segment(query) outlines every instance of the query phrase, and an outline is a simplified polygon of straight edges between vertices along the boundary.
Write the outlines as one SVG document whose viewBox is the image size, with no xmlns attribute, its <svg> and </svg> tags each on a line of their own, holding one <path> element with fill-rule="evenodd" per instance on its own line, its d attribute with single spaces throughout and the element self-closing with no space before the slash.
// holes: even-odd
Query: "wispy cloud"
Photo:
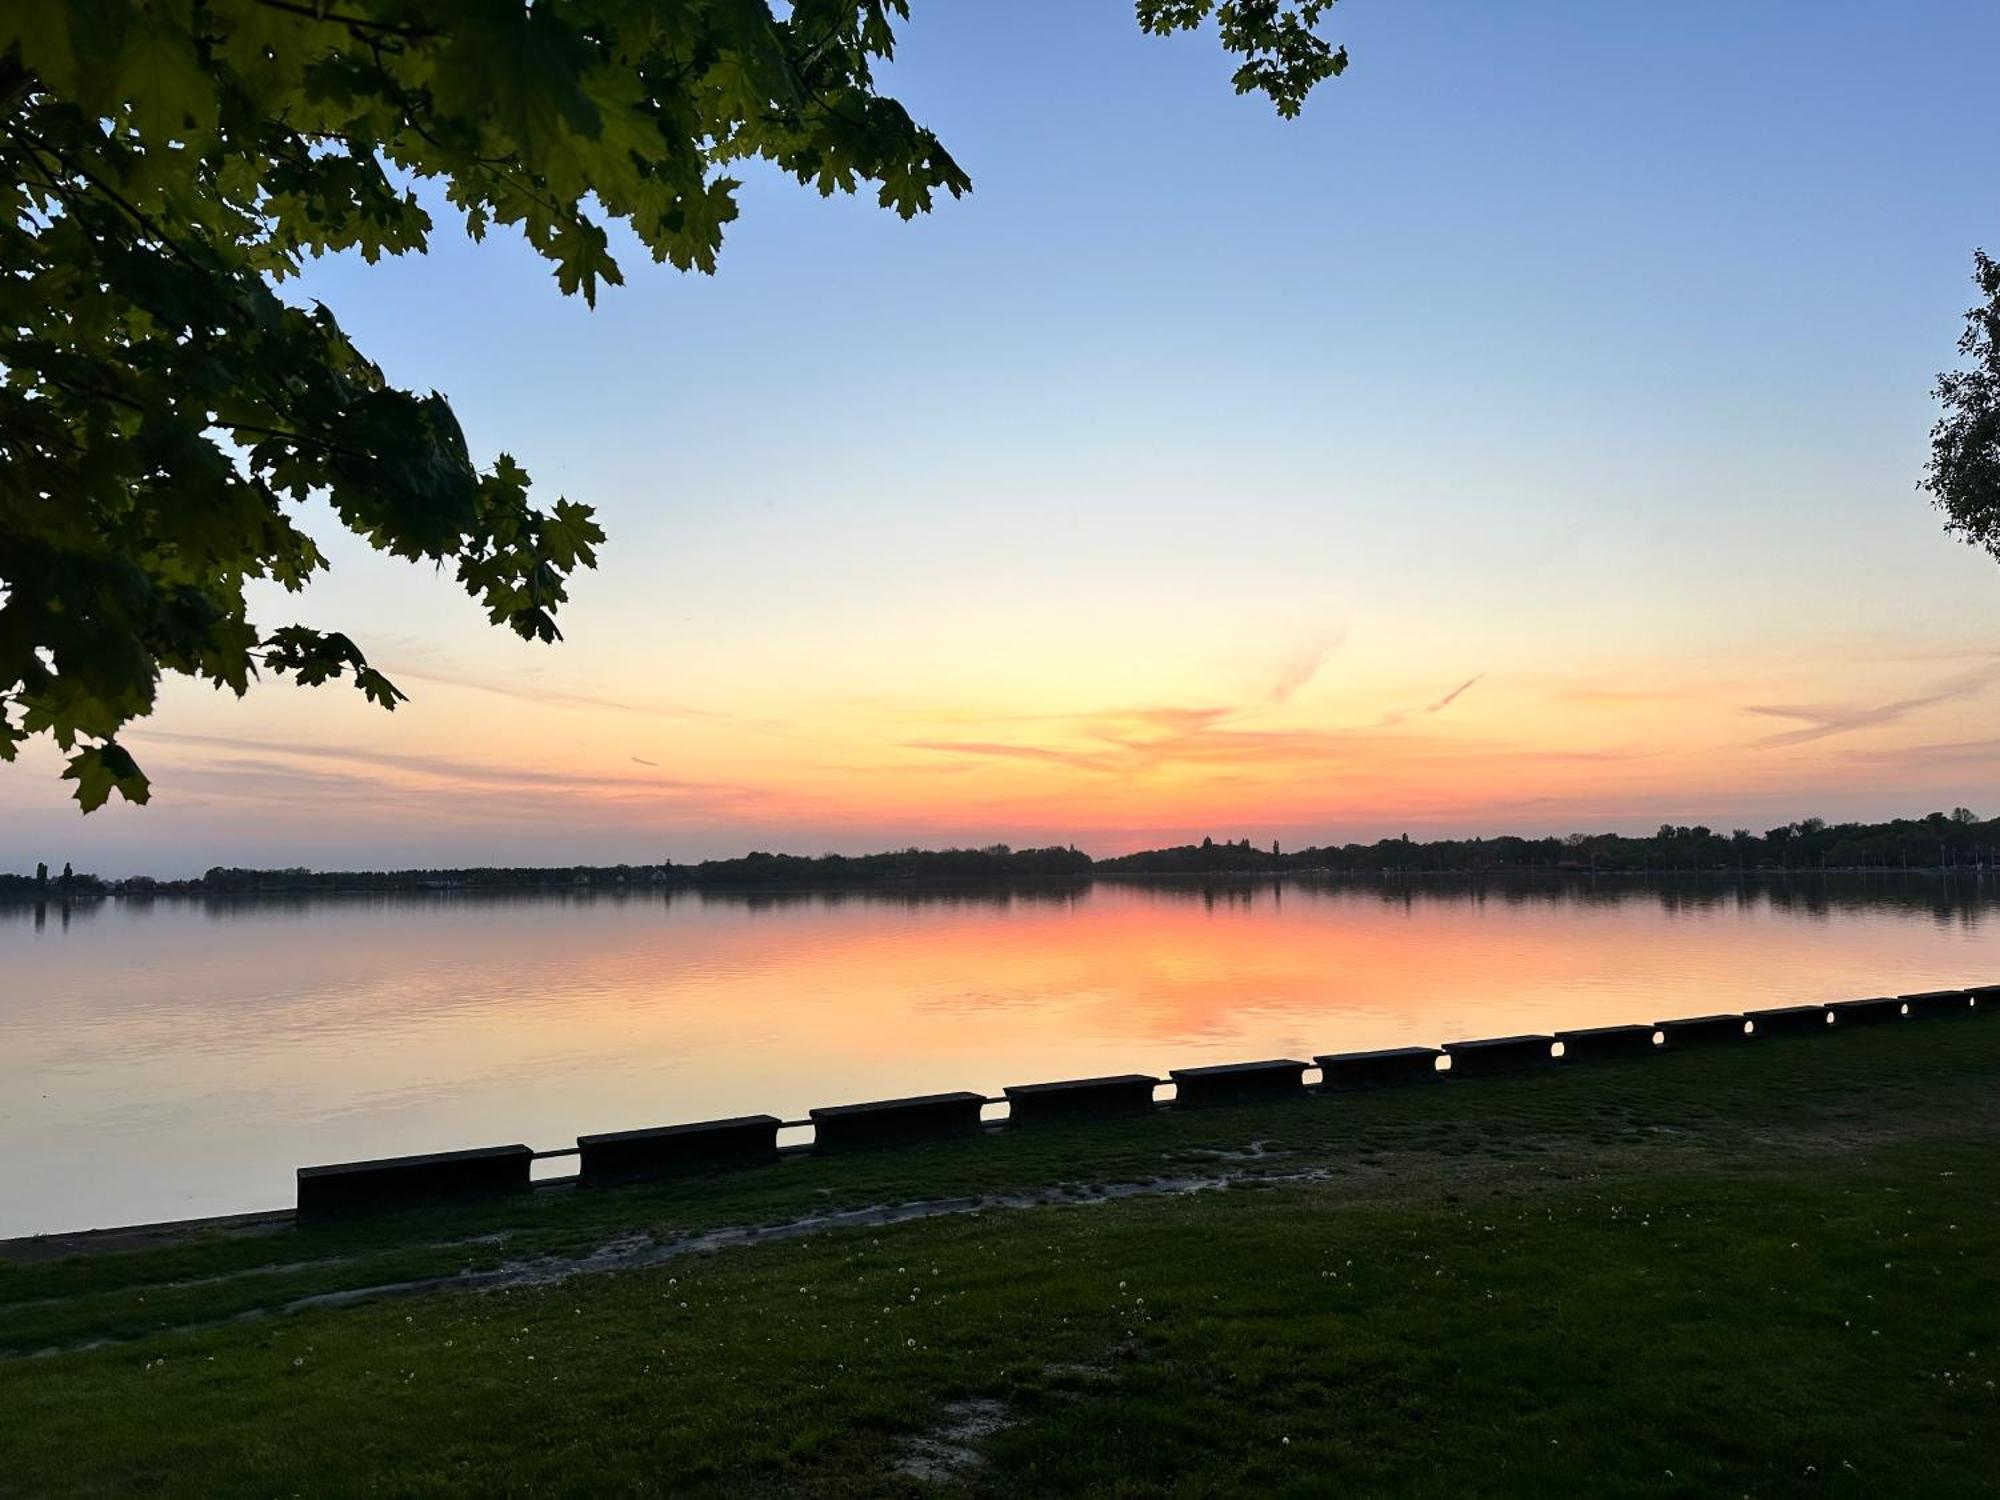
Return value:
<svg viewBox="0 0 2000 1500">
<path fill-rule="evenodd" d="M 1449 706 L 1486 676 L 1486 672 L 1482 671 L 1469 678 L 1420 711 L 1426 715 L 1438 713 Z"/>
<path fill-rule="evenodd" d="M 1394 710 L 1377 722 L 1384 727 L 1397 725 L 1412 718 L 1436 715 L 1453 704 L 1459 697 L 1483 679 L 1488 674 L 1483 671 L 1467 679 L 1430 703 L 1412 709 Z"/>
<path fill-rule="evenodd" d="M 1409 729 L 1392 734 L 1395 724 L 1440 713 L 1487 675 L 1481 672 L 1427 704 L 1366 725 L 1276 729 L 1257 726 L 1249 712 L 1218 709 L 1172 709 L 1116 710 L 1073 716 L 1065 723 L 1070 733 L 1055 742 L 977 738 L 928 738 L 903 741 L 904 748 L 973 759 L 1031 762 L 1129 777 L 1169 767 L 1201 768 L 1212 783 L 1236 772 L 1248 777 L 1275 772 L 1304 775 L 1346 768 L 1380 766 L 1387 759 L 1404 766 L 1450 762 L 1620 762 L 1648 758 L 1656 751 L 1612 748 L 1568 751 L 1531 750 L 1489 742 L 1446 741 Z"/>
<path fill-rule="evenodd" d="M 1802 727 L 1764 736 L 1752 742 L 1755 747 L 1772 748 L 1802 744 L 1891 724 L 1936 705 L 1977 696 L 2000 680 L 2000 664 L 1956 675 L 1923 692 L 1877 705 L 1749 705 L 1745 711 L 1761 716 L 1802 721 Z"/>
<path fill-rule="evenodd" d="M 546 707 L 579 708 L 718 726 L 795 739 L 807 739 L 781 720 L 745 717 L 686 706 L 627 700 L 609 696 L 548 687 L 532 681 L 501 682 L 460 674 L 401 665 L 382 668 L 392 679 L 424 682 L 502 697 Z"/>
<path fill-rule="evenodd" d="M 1223 707 L 1182 708 L 1178 707 L 1150 707 L 1110 710 L 1091 714 L 1069 716 L 1063 721 L 1075 726 L 1090 737 L 1121 745 L 1129 745 L 1202 732 L 1238 716 L 1239 710 Z"/>
<path fill-rule="evenodd" d="M 1990 775 L 1993 768 L 2000 767 L 2000 739 L 1988 738 L 1976 740 L 1934 743 L 1911 746 L 1876 747 L 1854 750 L 1847 755 L 1850 762 L 1872 766 L 1889 765 L 1906 770 L 1921 766 L 1961 767 L 1972 766 L 1984 768 L 1984 774 Z"/>
<path fill-rule="evenodd" d="M 548 792 L 618 792 L 739 800 L 757 795 L 754 789 L 730 783 L 688 780 L 673 777 L 552 770 L 474 762 L 433 755 L 149 729 L 134 737 L 142 742 L 156 742 L 255 757 L 257 768 L 268 772 L 272 755 L 314 762 L 333 762 L 349 768 L 366 767 L 465 786 L 544 790 Z"/>
<path fill-rule="evenodd" d="M 988 759 L 1012 759 L 1064 765 L 1083 770 L 1108 771 L 1119 769 L 1109 752 L 1061 749 L 1030 744 L 969 740 L 914 740 L 903 742 L 903 748 Z"/>
<path fill-rule="evenodd" d="M 1302 642 L 1283 660 L 1268 696 L 1271 703 L 1281 705 L 1287 702 L 1317 675 L 1325 663 L 1338 652 L 1346 639 L 1347 628 L 1343 625 L 1320 631 Z"/>
</svg>

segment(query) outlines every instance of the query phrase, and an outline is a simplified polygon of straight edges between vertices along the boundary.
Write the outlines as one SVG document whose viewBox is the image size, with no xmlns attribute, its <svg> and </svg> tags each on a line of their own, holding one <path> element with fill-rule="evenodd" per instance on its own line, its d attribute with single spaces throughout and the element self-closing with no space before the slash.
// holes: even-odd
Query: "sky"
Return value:
<svg viewBox="0 0 2000 1500">
<path fill-rule="evenodd" d="M 504 233 L 471 245 L 445 210 L 427 257 L 319 262 L 304 282 L 397 382 L 449 395 L 477 454 L 513 453 L 543 494 L 593 503 L 610 538 L 546 647 L 494 630 L 448 576 L 376 556 L 317 517 L 333 570 L 304 595 L 258 594 L 254 619 L 346 629 L 411 697 L 387 715 L 349 690 L 262 682 L 243 700 L 178 680 L 126 739 L 153 779 L 153 803 L 78 817 L 50 750 L 0 769 L 0 869 L 66 860 L 103 874 L 193 874 L 213 864 L 369 866 L 691 860 L 759 848 L 811 853 L 920 845 L 1073 843 L 1099 855 L 1209 836 L 1304 844 L 1379 838 L 1879 817 L 1962 804 L 2000 814 L 2000 562 L 1949 537 L 1919 490 L 1937 370 L 1951 363 L 1976 245 L 2000 251 L 2000 118 L 1989 108 L 2000 8 L 1987 3 L 1342 0 L 1325 27 L 1353 61 L 1292 123 L 1233 91 L 1213 37 L 1145 38 L 1123 0 L 918 0 L 886 83 L 972 173 L 974 194 L 915 221 L 752 173 L 715 278 L 681 275 L 636 253 L 593 313 Z"/>
</svg>

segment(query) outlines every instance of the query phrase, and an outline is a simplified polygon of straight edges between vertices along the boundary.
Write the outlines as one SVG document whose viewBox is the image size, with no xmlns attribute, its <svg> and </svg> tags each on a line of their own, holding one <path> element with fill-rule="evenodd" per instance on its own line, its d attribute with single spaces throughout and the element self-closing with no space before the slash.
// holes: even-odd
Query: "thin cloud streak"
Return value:
<svg viewBox="0 0 2000 1500">
<path fill-rule="evenodd" d="M 1436 715 L 1452 705 L 1459 697 L 1479 682 L 1488 674 L 1482 670 L 1432 702 L 1419 708 L 1393 711 L 1378 721 L 1378 727 L 1389 727 L 1405 722 L 1414 717 L 1424 717 Z"/>
<path fill-rule="evenodd" d="M 1247 779 L 1259 771 L 1319 771 L 1363 765 L 1377 769 L 1388 756 L 1400 768 L 1481 763 L 1623 763 L 1656 757 L 1658 750 L 1624 749 L 1542 750 L 1482 741 L 1444 741 L 1409 732 L 1393 735 L 1381 732 L 1396 721 L 1329 729 L 1265 729 L 1232 727 L 1226 717 L 1202 710 L 1184 717 L 1185 727 L 1172 732 L 1147 734 L 1121 733 L 1117 726 L 1135 722 L 1130 715 L 1085 715 L 1074 721 L 1079 733 L 1106 743 L 1103 749 L 1009 741 L 934 738 L 901 742 L 903 748 L 977 759 L 1038 762 L 1088 772 L 1130 776 L 1167 768 L 1192 767 L 1210 771 L 1212 780 L 1237 770 Z M 1483 672 L 1406 717 L 1439 713 L 1483 677 Z M 1147 725 L 1172 721 L 1156 710 L 1139 723 Z"/>
<path fill-rule="evenodd" d="M 348 747 L 310 745 L 257 739 L 148 729 L 136 739 L 259 756 L 279 755 L 368 766 L 453 782 L 489 786 L 583 791 L 596 790 L 682 794 L 745 799 L 762 795 L 753 789 L 730 783 L 696 781 L 665 777 L 643 777 L 543 770 L 473 763 L 432 756 Z"/>
<path fill-rule="evenodd" d="M 1487 674 L 1483 671 L 1468 679 L 1422 710 L 1425 715 L 1435 714 L 1448 707 L 1467 691 L 1483 679 Z"/>
<path fill-rule="evenodd" d="M 1803 744 L 1898 722 L 1924 709 L 1952 701 L 1978 696 L 2000 679 L 2000 666 L 1957 675 L 1923 693 L 1877 705 L 1749 705 L 1745 711 L 1762 716 L 1805 721 L 1805 727 L 1767 735 L 1751 742 L 1755 748 L 1773 748 Z"/>
<path fill-rule="evenodd" d="M 1338 653 L 1345 641 L 1347 633 L 1346 627 L 1342 626 L 1323 633 L 1301 645 L 1285 660 L 1269 693 L 1269 701 L 1275 705 L 1285 704 L 1315 678 L 1325 663 Z"/>
<path fill-rule="evenodd" d="M 405 679 L 505 697 L 542 706 L 605 710 L 636 716 L 674 720 L 730 728 L 791 739 L 814 742 L 779 720 L 748 718 L 691 707 L 634 702 L 599 695 L 528 685 L 494 682 L 485 679 L 404 666 L 382 668 L 393 679 Z"/>
</svg>

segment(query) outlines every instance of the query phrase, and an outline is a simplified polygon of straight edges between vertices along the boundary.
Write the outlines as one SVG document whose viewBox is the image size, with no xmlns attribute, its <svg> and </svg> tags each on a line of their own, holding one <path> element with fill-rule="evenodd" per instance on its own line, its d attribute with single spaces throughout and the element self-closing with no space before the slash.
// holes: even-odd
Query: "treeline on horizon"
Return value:
<svg viewBox="0 0 2000 1500">
<path fill-rule="evenodd" d="M 1982 821 L 1967 808 L 1875 824 L 1831 824 L 1817 816 L 1757 833 L 1744 828 L 1721 833 L 1704 825 L 1663 825 L 1651 836 L 1576 833 L 1538 838 L 1513 836 L 1417 841 L 1406 835 L 1366 844 L 1312 846 L 1286 852 L 1276 843 L 1267 848 L 1243 840 L 1146 851 L 1094 861 L 1096 873 L 1172 874 L 1312 872 L 1350 874 L 1421 873 L 1468 874 L 1534 871 L 1623 874 L 1985 867 L 2000 862 L 2000 818 Z"/>
<path fill-rule="evenodd" d="M 2000 818 L 1983 820 L 1964 807 L 1891 822 L 1834 824 L 1813 817 L 1762 832 L 1664 824 L 1650 837 L 1608 833 L 1526 838 L 1515 836 L 1425 841 L 1402 838 L 1284 850 L 1279 844 L 1212 840 L 1097 860 L 1069 845 L 1017 850 L 1005 845 L 810 857 L 763 852 L 691 864 L 330 871 L 214 867 L 195 879 L 105 879 L 87 874 L 0 874 L 0 899 L 85 899 L 110 895 L 180 894 L 241 895 L 275 892 L 632 887 L 744 889 L 1080 880 L 1096 875 L 1185 876 L 1269 874 L 1482 874 L 1541 872 L 1645 875 L 1985 868 L 2000 864 Z"/>
<path fill-rule="evenodd" d="M 978 849 L 904 850 L 857 856 L 830 854 L 812 857 L 756 851 L 744 856 L 685 865 L 666 861 L 651 865 L 479 867 L 369 871 L 317 871 L 302 867 L 267 870 L 214 866 L 199 877 L 175 881 L 143 877 L 106 881 L 90 875 L 73 877 L 71 894 L 251 894 L 274 892 L 610 887 L 724 887 L 748 889 L 818 885 L 860 886 L 929 881 L 944 883 L 1079 879 L 1092 874 L 1092 858 L 1070 847 L 1015 850 L 1003 844 Z M 59 878 L 39 886 L 32 877 L 0 874 L 0 896 L 60 896 Z"/>
</svg>

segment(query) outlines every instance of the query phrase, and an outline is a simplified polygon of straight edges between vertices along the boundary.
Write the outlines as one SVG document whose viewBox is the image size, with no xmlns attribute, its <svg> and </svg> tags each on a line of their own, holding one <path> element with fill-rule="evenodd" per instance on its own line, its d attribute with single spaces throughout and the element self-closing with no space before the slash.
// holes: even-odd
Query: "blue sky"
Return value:
<svg viewBox="0 0 2000 1500">
<path fill-rule="evenodd" d="M 1950 359 L 1975 244 L 2000 249 L 1990 62 L 2000 54 L 2000 8 L 1989 4 L 1490 4 L 1344 0 L 1326 26 L 1353 59 L 1293 123 L 1234 93 L 1212 37 L 1143 38 L 1123 3 L 920 0 L 887 83 L 971 171 L 975 194 L 914 222 L 755 174 L 713 280 L 624 257 L 628 283 L 588 310 L 503 232 L 473 247 L 443 214 L 432 254 L 384 266 L 324 263 L 305 282 L 397 380 L 450 395 L 478 452 L 513 451 L 545 489 L 596 503 L 612 539 L 552 651 L 496 638 L 449 582 L 336 544 L 333 576 L 265 614 L 348 628 L 420 698 L 396 716 L 278 686 L 239 704 L 176 688 L 135 744 L 156 776 L 156 805 L 76 820 L 41 760 L 0 775 L 0 864 L 56 853 L 105 870 L 259 863 L 644 857 L 972 838 L 1073 838 L 1105 849 L 1188 834 L 1368 838 L 1406 826 L 1469 831 L 1874 814 L 1979 798 L 2000 767 L 1984 743 L 2000 566 L 1947 538 L 1918 492 L 1934 372 Z M 1267 738 L 1216 743 L 1071 781 L 1077 744 L 1136 741 L 1177 713 L 1223 712 Z M 1799 748 L 1762 745 L 1789 706 L 1854 711 L 1929 695 L 1937 701 Z M 1481 677 L 1412 743 L 1397 716 Z M 1277 732 L 1325 748 L 1323 761 L 1259 761 Z M 640 764 L 674 774 L 675 787 L 610 785 Z"/>
</svg>

